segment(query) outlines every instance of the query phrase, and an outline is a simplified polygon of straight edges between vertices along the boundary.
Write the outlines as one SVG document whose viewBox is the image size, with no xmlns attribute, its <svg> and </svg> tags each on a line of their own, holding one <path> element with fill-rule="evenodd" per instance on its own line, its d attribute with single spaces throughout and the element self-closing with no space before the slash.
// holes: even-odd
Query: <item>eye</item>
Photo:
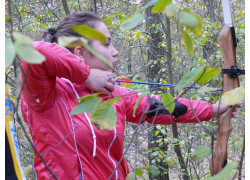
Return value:
<svg viewBox="0 0 250 180">
<path fill-rule="evenodd" d="M 111 38 L 107 38 L 107 40 L 105 46 L 108 47 L 111 43 Z"/>
</svg>

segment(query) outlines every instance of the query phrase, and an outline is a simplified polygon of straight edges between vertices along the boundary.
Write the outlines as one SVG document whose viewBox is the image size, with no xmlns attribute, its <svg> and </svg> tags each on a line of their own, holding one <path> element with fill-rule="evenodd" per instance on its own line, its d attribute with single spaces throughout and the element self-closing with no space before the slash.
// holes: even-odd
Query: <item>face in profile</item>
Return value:
<svg viewBox="0 0 250 180">
<path fill-rule="evenodd" d="M 93 39 L 91 45 L 93 49 L 94 49 L 103 56 L 109 61 L 110 61 L 113 66 L 115 67 L 117 62 L 118 51 L 115 49 L 112 43 L 111 37 L 107 27 L 103 22 L 97 22 L 95 28 L 96 30 L 100 32 L 106 36 L 106 42 L 104 46 L 100 41 L 94 40 Z M 83 58 L 84 59 L 86 64 L 90 66 L 90 68 L 100 69 L 101 70 L 108 71 L 112 71 L 112 69 L 111 69 L 103 63 L 100 59 L 93 55 L 91 53 L 84 49 Z"/>
</svg>

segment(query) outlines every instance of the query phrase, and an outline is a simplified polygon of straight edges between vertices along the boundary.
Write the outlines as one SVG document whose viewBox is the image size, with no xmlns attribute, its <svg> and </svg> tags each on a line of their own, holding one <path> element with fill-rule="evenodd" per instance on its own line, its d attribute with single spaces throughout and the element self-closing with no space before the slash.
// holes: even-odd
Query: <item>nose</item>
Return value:
<svg viewBox="0 0 250 180">
<path fill-rule="evenodd" d="M 117 48 L 113 47 L 112 52 L 112 57 L 117 57 L 119 53 L 116 49 Z"/>
</svg>

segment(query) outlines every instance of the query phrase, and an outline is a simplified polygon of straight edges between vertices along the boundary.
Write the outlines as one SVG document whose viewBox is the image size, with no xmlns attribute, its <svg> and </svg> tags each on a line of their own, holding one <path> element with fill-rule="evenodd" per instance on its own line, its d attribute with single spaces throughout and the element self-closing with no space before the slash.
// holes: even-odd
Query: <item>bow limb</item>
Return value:
<svg viewBox="0 0 250 180">
<path fill-rule="evenodd" d="M 214 154 L 214 158 L 210 160 L 210 171 L 211 175 L 214 175 L 221 171 L 221 170 L 227 163 L 227 147 L 229 136 L 232 130 L 231 117 L 230 109 L 229 108 L 229 112 L 226 112 L 219 117 L 218 123 L 219 127 L 217 133 L 217 140 L 215 146 Z M 234 38 L 232 34 L 233 34 L 234 29 L 231 27 L 224 27 L 220 33 L 219 36 L 219 40 L 220 48 L 223 53 L 224 57 L 224 68 L 229 70 L 232 66 L 236 66 L 236 48 L 234 44 Z M 227 74 L 224 75 L 224 80 L 223 91 L 224 93 L 233 89 L 239 87 L 239 79 L 237 78 L 232 78 Z"/>
</svg>

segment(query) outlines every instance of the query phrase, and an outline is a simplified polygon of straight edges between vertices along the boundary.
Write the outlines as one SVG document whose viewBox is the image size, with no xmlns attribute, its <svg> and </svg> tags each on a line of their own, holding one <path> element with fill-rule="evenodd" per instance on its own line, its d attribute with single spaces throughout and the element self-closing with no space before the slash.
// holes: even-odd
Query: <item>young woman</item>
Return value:
<svg viewBox="0 0 250 180">
<path fill-rule="evenodd" d="M 50 169 L 54 172 L 58 179 L 90 179 L 94 180 L 98 179 L 108 179 L 123 154 L 123 146 L 125 121 L 138 123 L 143 112 L 156 109 L 161 103 L 158 96 L 146 96 L 141 99 L 136 113 L 136 117 L 133 117 L 133 108 L 139 96 L 131 90 L 115 85 L 114 75 L 110 69 L 96 57 L 82 47 L 78 46 L 72 49 L 67 49 L 56 44 L 59 36 L 80 36 L 71 29 L 70 26 L 83 24 L 88 25 L 102 33 L 107 37 L 106 44 L 102 45 L 99 41 L 93 40 L 89 40 L 90 45 L 97 51 L 107 59 L 115 66 L 117 58 L 118 51 L 113 47 L 111 37 L 106 25 L 95 15 L 88 13 L 77 13 L 67 16 L 57 28 L 53 29 L 49 29 L 47 33 L 43 34 L 43 40 L 48 42 L 36 41 L 33 46 L 46 57 L 46 61 L 40 65 L 29 64 L 22 60 L 22 68 L 24 69 L 23 78 L 25 85 L 23 91 L 23 96 L 21 105 L 23 116 L 29 126 L 34 145 L 45 160 Z M 99 91 L 116 96 L 124 95 L 114 106 L 117 116 L 117 122 L 113 130 L 100 130 L 89 120 L 91 114 L 83 113 L 75 115 L 70 114 L 71 110 L 78 104 L 76 98 L 88 95 Z M 197 123 L 190 107 L 189 99 L 178 98 L 174 112 L 171 115 L 166 109 L 162 108 L 157 115 L 153 112 L 144 117 L 143 122 L 158 124 L 172 124 L 174 120 L 177 123 Z M 201 121 L 207 121 L 228 109 L 228 106 L 220 105 L 219 110 L 217 104 L 213 105 L 204 101 L 196 101 L 192 100 L 192 105 L 195 112 Z M 39 180 L 46 179 L 52 179 L 51 173 L 47 169 L 35 152 L 34 166 Z M 115 172 L 113 179 L 125 179 L 129 171 L 125 158 Z"/>
</svg>

